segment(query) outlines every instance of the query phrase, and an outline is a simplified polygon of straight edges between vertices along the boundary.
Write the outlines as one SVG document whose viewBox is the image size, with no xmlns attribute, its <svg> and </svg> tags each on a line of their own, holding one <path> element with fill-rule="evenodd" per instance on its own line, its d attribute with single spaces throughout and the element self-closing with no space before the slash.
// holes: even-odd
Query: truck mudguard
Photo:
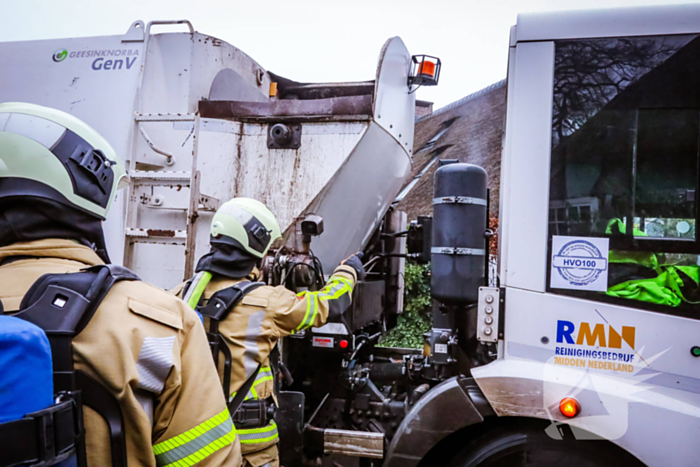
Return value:
<svg viewBox="0 0 700 467">
<path fill-rule="evenodd" d="M 451 434 L 463 428 L 483 421 L 485 417 L 496 415 L 472 378 L 453 377 L 436 386 L 420 399 L 401 423 L 388 449 L 384 467 L 415 467 L 427 453 L 442 440 Z"/>
</svg>

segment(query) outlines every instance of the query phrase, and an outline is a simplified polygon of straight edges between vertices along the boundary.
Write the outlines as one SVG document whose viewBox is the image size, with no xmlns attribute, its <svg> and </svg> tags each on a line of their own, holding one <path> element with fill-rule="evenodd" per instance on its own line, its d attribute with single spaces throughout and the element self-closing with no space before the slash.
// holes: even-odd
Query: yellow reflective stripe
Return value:
<svg viewBox="0 0 700 467">
<path fill-rule="evenodd" d="M 266 426 L 258 428 L 243 429 L 237 430 L 237 433 L 242 435 L 255 434 L 264 434 L 276 430 L 277 426 L 274 420 L 271 420 L 269 424 Z"/>
<path fill-rule="evenodd" d="M 265 438 L 258 438 L 249 440 L 247 439 L 245 440 L 241 439 L 240 442 L 242 444 L 253 444 L 264 443 L 278 439 L 279 439 L 279 437 L 278 433 L 277 433 Z"/>
<path fill-rule="evenodd" d="M 313 300 L 313 312 L 310 317 L 309 321 L 304 326 L 304 328 L 307 328 L 312 327 L 318 313 L 318 309 L 319 307 L 318 302 L 318 298 L 317 294 L 312 296 Z"/>
<path fill-rule="evenodd" d="M 332 299 L 337 298 L 347 291 L 349 291 L 351 287 L 350 283 L 346 281 L 339 277 L 335 277 L 320 291 L 311 293 L 316 294 L 320 299 Z"/>
<path fill-rule="evenodd" d="M 266 376 L 264 377 L 256 380 L 245 399 L 246 400 L 254 399 L 258 399 L 259 397 L 255 388 L 258 385 L 266 381 L 272 381 L 274 380 L 273 376 Z"/>
<path fill-rule="evenodd" d="M 319 298 L 322 300 L 336 299 L 343 295 L 346 292 L 350 292 L 351 288 L 350 282 L 339 277 L 333 278 L 344 285 L 337 289 L 331 289 L 319 295 Z"/>
<path fill-rule="evenodd" d="M 174 466 L 191 466 L 235 441 L 236 437 L 236 431 L 229 415 L 228 408 L 224 411 L 188 431 L 153 446 L 153 451 L 156 456 L 156 462 L 159 467 Z"/>
<path fill-rule="evenodd" d="M 257 391 L 256 391 L 254 386 L 252 386 L 249 393 L 246 397 L 246 400 L 250 398 L 254 399 L 258 399 Z"/>
<path fill-rule="evenodd" d="M 207 271 L 202 271 L 195 276 L 192 283 L 190 285 L 190 289 L 184 298 L 189 306 L 194 309 L 195 309 L 198 304 L 201 297 L 206 287 L 210 281 L 212 277 L 211 273 Z"/>
<path fill-rule="evenodd" d="M 243 444 L 253 444 L 264 443 L 278 439 L 279 437 L 276 423 L 272 420 L 267 426 L 260 428 L 238 430 L 240 443 Z"/>
<path fill-rule="evenodd" d="M 159 454 L 167 451 L 181 445 L 202 434 L 214 427 L 226 421 L 230 416 L 227 408 L 220 413 L 197 426 L 179 435 L 164 441 L 153 446 L 154 453 Z"/>
<path fill-rule="evenodd" d="M 311 296 L 310 297 L 305 294 L 306 304 L 307 304 L 306 308 L 306 312 L 305 315 L 297 329 L 298 330 L 302 329 L 307 320 L 308 317 L 313 307 L 313 295 L 309 294 Z"/>
<path fill-rule="evenodd" d="M 304 297 L 307 301 L 307 308 L 304 318 L 296 330 L 306 329 L 313 326 L 318 312 L 319 305 L 318 300 L 334 300 L 340 298 L 346 293 L 351 293 L 352 289 L 352 282 L 344 277 L 334 275 L 322 290 L 315 292 L 310 292 L 306 291 L 298 294 L 298 297 Z"/>
<path fill-rule="evenodd" d="M 240 430 L 240 434 L 246 434 L 244 435 L 255 434 L 266 434 L 270 432 L 273 432 L 276 428 L 276 424 L 272 420 L 266 427 L 249 429 Z"/>
<path fill-rule="evenodd" d="M 275 380 L 270 367 L 262 367 L 259 372 L 254 383 L 249 392 L 244 400 L 256 399 L 258 398 L 257 393 L 254 388 L 259 384 L 266 381 L 271 381 Z M 229 396 L 229 402 L 231 402 L 235 396 L 237 391 Z"/>
<path fill-rule="evenodd" d="M 235 441 L 236 437 L 235 431 L 231 431 L 231 432 L 190 455 L 184 458 L 169 464 L 165 464 L 158 467 L 189 467 L 200 462 L 215 452 L 231 444 Z"/>
</svg>

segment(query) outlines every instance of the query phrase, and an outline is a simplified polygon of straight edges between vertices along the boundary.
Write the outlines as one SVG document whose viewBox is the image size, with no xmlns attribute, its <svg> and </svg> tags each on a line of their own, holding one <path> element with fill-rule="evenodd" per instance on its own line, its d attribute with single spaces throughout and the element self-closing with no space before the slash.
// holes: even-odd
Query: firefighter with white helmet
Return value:
<svg viewBox="0 0 700 467">
<path fill-rule="evenodd" d="M 5 313 L 22 315 L 40 278 L 90 277 L 87 271 L 98 270 L 109 275 L 115 271 L 128 279 L 110 283 L 89 319 L 72 340 L 72 364 L 79 380 L 92 382 L 92 390 L 83 385 L 85 440 L 88 466 L 110 466 L 117 460 L 121 465 L 158 466 L 174 465 L 237 466 L 241 463 L 240 449 L 209 351 L 206 335 L 198 316 L 186 304 L 169 294 L 145 283 L 125 269 L 104 265 L 109 263 L 101 223 L 106 217 L 116 192 L 127 180 L 125 168 L 106 139 L 82 121 L 64 112 L 27 103 L 0 103 L 0 297 Z M 68 299 L 57 299 L 52 305 L 62 308 Z M 123 432 L 115 434 L 115 426 L 123 427 Z M 114 454 L 121 449 L 125 459 Z"/>
<path fill-rule="evenodd" d="M 270 355 L 280 338 L 308 328 L 321 326 L 328 321 L 338 320 L 349 306 L 354 285 L 365 273 L 358 255 L 351 256 L 337 268 L 325 286 L 319 291 L 296 294 L 282 286 L 273 287 L 254 282 L 259 280 L 261 263 L 272 243 L 281 236 L 281 230 L 276 218 L 264 204 L 249 198 L 235 198 L 223 204 L 213 218 L 211 229 L 211 251 L 199 260 L 194 278 L 174 290 L 192 307 L 202 311 L 212 339 L 212 322 L 207 311 L 213 302 L 232 308 L 216 322 L 216 330 L 231 353 L 230 375 L 225 364 L 219 363 L 219 374 L 225 386 L 230 377 L 229 387 L 224 387 L 224 392 L 229 395 L 230 411 L 236 408 L 234 397 L 242 387 L 250 389 L 245 391 L 245 400 L 233 416 L 241 443 L 244 467 L 279 466 L 277 445 L 279 437 L 273 416 L 248 418 L 248 414 L 272 414 L 274 402 L 274 362 Z M 227 302 L 225 297 L 236 297 Z M 239 292 L 231 295 L 231 289 Z"/>
</svg>

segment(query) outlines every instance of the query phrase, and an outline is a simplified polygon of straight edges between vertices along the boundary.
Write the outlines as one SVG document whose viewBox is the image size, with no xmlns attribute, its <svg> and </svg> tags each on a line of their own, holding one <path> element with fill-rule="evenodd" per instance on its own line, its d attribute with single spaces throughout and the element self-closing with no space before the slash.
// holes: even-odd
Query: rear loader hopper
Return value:
<svg viewBox="0 0 700 467">
<path fill-rule="evenodd" d="M 196 32 L 188 20 L 134 22 L 125 35 L 0 43 L 0 58 L 13 73 L 0 75 L 0 101 L 26 101 L 67 111 L 86 121 L 107 138 L 128 165 L 132 186 L 119 194 L 105 227 L 108 245 L 113 262 L 122 262 L 144 279 L 167 289 L 191 274 L 195 259 L 208 251 L 210 217 L 221 202 L 237 196 L 256 198 L 268 205 L 279 220 L 288 245 L 295 219 L 311 212 L 324 218 L 325 234 L 314 240 L 314 251 L 329 272 L 347 255 L 363 248 L 398 193 L 411 167 L 415 96 L 407 82 L 413 59 L 399 37 L 389 39 L 381 49 L 375 79 L 362 82 L 312 84 L 295 82 L 268 71 L 243 52 L 222 40 Z M 155 28 L 183 28 L 189 31 L 154 33 Z"/>
</svg>

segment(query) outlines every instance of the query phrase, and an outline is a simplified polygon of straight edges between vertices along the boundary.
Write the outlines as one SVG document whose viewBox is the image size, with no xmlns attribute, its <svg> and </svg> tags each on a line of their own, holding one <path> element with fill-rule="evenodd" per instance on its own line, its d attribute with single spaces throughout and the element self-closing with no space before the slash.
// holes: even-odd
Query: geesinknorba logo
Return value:
<svg viewBox="0 0 700 467">
<path fill-rule="evenodd" d="M 68 55 L 68 53 L 66 49 L 60 49 L 55 52 L 54 53 L 52 58 L 54 62 L 60 62 L 66 59 Z"/>
<path fill-rule="evenodd" d="M 603 257 L 599 249 L 590 242 L 582 240 L 576 240 L 565 244 L 553 259 L 553 266 L 566 281 L 575 286 L 585 286 L 597 280 L 601 273 L 607 269 L 607 259 Z"/>
</svg>

